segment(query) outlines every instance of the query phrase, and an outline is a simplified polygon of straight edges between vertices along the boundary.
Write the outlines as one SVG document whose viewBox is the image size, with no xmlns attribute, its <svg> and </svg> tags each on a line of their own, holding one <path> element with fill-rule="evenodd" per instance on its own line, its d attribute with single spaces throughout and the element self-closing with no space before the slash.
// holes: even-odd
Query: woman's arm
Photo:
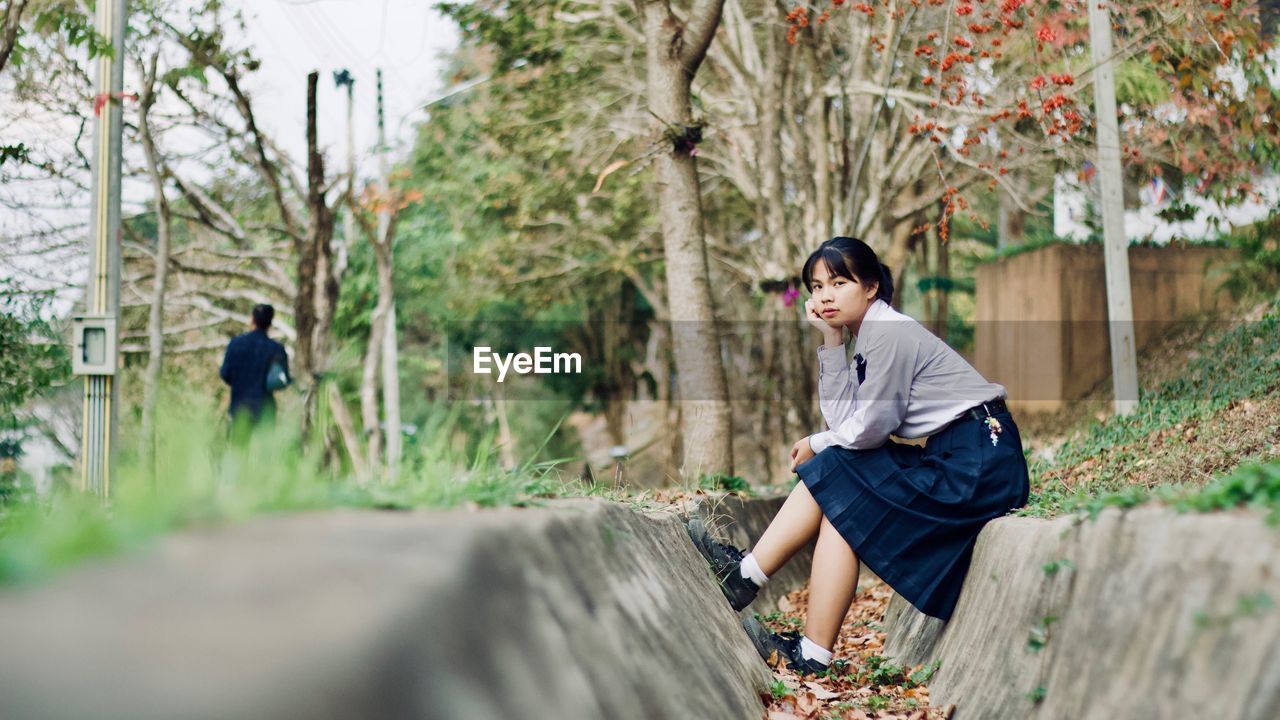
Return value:
<svg viewBox="0 0 1280 720">
<path fill-rule="evenodd" d="M 829 428 L 834 428 L 853 413 L 858 389 L 853 377 L 844 344 L 833 346 L 825 344 L 817 350 L 819 367 L 818 386 L 819 402 L 821 413 Z"/>
<path fill-rule="evenodd" d="M 808 323 L 822 333 L 823 341 L 817 352 L 819 364 L 818 386 L 820 409 L 829 427 L 835 427 L 838 421 L 852 411 L 851 405 L 856 387 L 852 385 L 843 337 L 843 328 L 830 326 L 818 313 L 815 302 L 812 298 L 805 302 L 805 316 Z"/>
<path fill-rule="evenodd" d="M 848 393 L 847 400 L 834 403 L 835 415 L 827 415 L 825 399 L 819 398 L 830 430 L 814 434 L 809 439 L 810 448 L 816 453 L 833 444 L 853 449 L 866 449 L 880 446 L 902 422 L 905 416 L 920 343 L 896 328 L 885 328 L 884 332 L 878 332 L 865 349 L 865 378 L 855 393 Z M 847 379 L 849 368 L 846 363 L 843 372 Z"/>
</svg>

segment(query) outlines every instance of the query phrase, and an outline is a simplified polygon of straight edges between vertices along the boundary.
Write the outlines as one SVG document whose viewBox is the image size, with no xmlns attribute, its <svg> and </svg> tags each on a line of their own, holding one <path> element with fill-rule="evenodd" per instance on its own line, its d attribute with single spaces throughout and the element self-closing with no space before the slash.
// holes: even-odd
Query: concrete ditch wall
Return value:
<svg viewBox="0 0 1280 720">
<path fill-rule="evenodd" d="M 584 500 L 555 502 L 545 509 L 442 513 L 339 512 L 258 519 L 239 526 L 180 534 L 139 555 L 89 564 L 39 587 L 0 590 L 0 718 L 317 718 L 390 717 L 454 718 L 759 718 L 771 675 L 751 646 L 687 537 L 677 512 L 641 513 L 621 504 Z M 1148 506 L 1125 512 L 1109 509 L 1095 521 L 1002 518 L 983 530 L 956 614 L 948 625 L 922 616 L 896 596 L 886 612 L 887 655 L 906 665 L 942 661 L 929 687 L 933 705 L 955 704 L 959 720 L 1119 718 L 1196 718 L 1274 720 L 1280 713 L 1280 534 L 1251 513 L 1187 514 Z M 782 500 L 728 497 L 691 503 L 684 510 L 711 520 L 728 540 L 744 547 L 758 538 Z M 767 612 L 780 595 L 806 582 L 807 551 L 776 575 L 752 611 Z"/>
<path fill-rule="evenodd" d="M 411 717 L 434 718 L 758 718 L 764 713 L 759 697 L 773 678 L 738 625 L 675 513 L 638 514 L 625 505 L 586 500 L 555 502 L 546 509 L 443 513 L 341 512 L 262 518 L 234 527 L 180 534 L 139 555 L 89 564 L 37 588 L 0 590 L 0 718 L 302 718 Z M 771 514 L 766 500 L 745 506 L 731 500 L 743 532 Z"/>
<path fill-rule="evenodd" d="M 909 664 L 941 660 L 941 667 L 928 686 L 933 704 L 956 703 L 958 720 L 1134 718 L 1213 718 L 1217 720 L 1274 720 L 1280 717 L 1280 558 L 1280 533 L 1252 513 L 1181 514 L 1153 505 L 1125 511 L 1109 508 L 1095 520 L 1004 518 L 990 523 L 980 536 L 955 616 L 946 624 L 924 616 L 895 595 L 886 614 L 887 655 Z M 1044 564 L 1057 562 L 1057 572 L 1046 572 Z M 1042 700 L 1028 698 L 1039 687 Z"/>
<path fill-rule="evenodd" d="M 730 543 L 744 550 L 749 550 L 759 538 L 780 507 L 786 497 L 744 498 L 734 495 L 713 495 L 702 497 L 685 508 L 686 514 L 700 516 L 719 540 Z M 775 573 L 760 591 L 754 603 L 742 612 L 745 616 L 756 612 L 763 614 L 776 609 L 778 600 L 792 591 L 805 585 L 808 581 L 814 545 L 810 543 L 798 553 L 780 570 Z"/>
</svg>

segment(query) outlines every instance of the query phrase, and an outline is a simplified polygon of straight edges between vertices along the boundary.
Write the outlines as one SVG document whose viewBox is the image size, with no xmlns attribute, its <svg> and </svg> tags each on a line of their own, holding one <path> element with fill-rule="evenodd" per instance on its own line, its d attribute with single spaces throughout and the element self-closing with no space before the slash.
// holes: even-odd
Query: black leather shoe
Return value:
<svg viewBox="0 0 1280 720">
<path fill-rule="evenodd" d="M 821 674 L 829 669 L 829 665 L 824 665 L 815 660 L 804 658 L 801 651 L 801 634 L 793 631 L 784 633 L 769 633 L 766 628 L 753 618 L 742 620 L 743 626 L 760 655 L 768 664 L 776 666 L 785 663 L 786 667 L 802 675 Z"/>
<path fill-rule="evenodd" d="M 743 551 L 731 545 L 715 541 L 701 519 L 695 517 L 688 522 L 687 529 L 693 543 L 708 562 L 726 598 L 735 612 L 740 611 L 749 605 L 758 594 L 759 588 L 754 582 L 741 576 L 741 562 L 745 555 Z"/>
</svg>

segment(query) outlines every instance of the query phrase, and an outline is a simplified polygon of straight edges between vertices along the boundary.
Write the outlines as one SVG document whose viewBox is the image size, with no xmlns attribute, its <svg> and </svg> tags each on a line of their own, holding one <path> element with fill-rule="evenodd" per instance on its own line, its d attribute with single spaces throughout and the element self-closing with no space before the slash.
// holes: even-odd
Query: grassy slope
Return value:
<svg viewBox="0 0 1280 720">
<path fill-rule="evenodd" d="M 1280 295 L 1251 308 L 1234 321 L 1197 325 L 1160 344 L 1143 362 L 1144 389 L 1138 410 L 1128 417 L 1107 417 L 1100 412 L 1110 403 L 1104 388 L 1075 407 L 1076 418 L 1064 413 L 1026 423 L 1032 479 L 1032 501 L 1019 514 L 1045 517 L 1072 510 L 1096 511 L 1107 505 L 1132 505 L 1153 497 L 1180 507 L 1226 508 L 1243 501 L 1271 507 L 1280 495 L 1280 463 L 1280 438 Z M 1050 430 L 1054 422 L 1062 423 L 1056 433 Z"/>
</svg>

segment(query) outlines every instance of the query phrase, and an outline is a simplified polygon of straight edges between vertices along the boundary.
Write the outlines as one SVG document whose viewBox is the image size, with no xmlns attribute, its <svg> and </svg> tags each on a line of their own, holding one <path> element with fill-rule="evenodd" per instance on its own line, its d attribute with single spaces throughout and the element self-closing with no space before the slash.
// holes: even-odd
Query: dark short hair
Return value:
<svg viewBox="0 0 1280 720">
<path fill-rule="evenodd" d="M 806 289 L 812 291 L 813 270 L 818 261 L 823 261 L 833 276 L 855 280 L 865 285 L 875 283 L 878 287 L 876 298 L 891 304 L 894 291 L 892 274 L 887 266 L 880 262 L 875 252 L 862 240 L 850 237 L 836 236 L 821 244 L 808 258 L 804 264 L 801 275 Z"/>
<path fill-rule="evenodd" d="M 252 312 L 252 319 L 255 326 L 260 329 L 266 329 L 272 326 L 274 315 L 274 309 L 272 305 L 268 304 L 258 304 L 253 307 Z"/>
</svg>

